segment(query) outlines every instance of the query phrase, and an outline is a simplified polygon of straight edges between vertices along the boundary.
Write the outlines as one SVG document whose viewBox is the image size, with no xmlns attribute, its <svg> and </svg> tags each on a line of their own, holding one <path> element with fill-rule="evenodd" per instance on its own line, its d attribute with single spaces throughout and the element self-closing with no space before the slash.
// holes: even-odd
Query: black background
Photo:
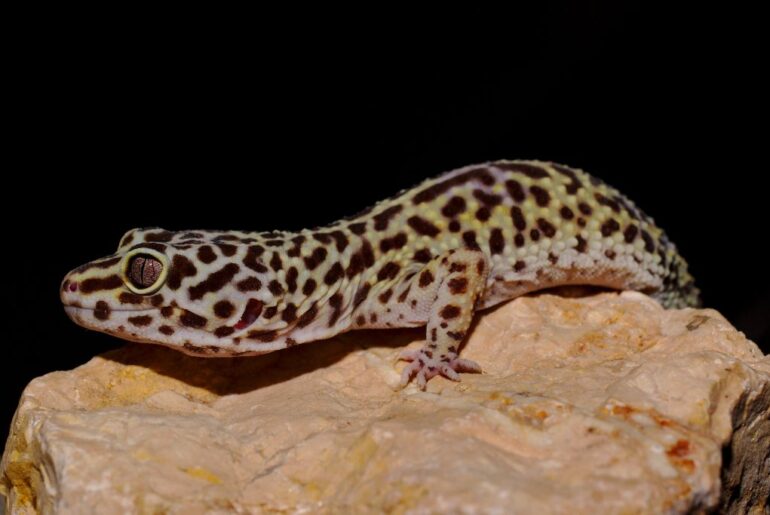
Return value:
<svg viewBox="0 0 770 515">
<path fill-rule="evenodd" d="M 483 15 L 479 12 L 416 14 L 309 13 L 310 22 L 268 15 L 201 17 L 194 22 L 173 15 L 156 22 L 59 24 L 53 14 L 42 28 L 33 22 L 16 46 L 9 81 L 15 93 L 8 98 L 13 117 L 3 198 L 12 240 L 5 246 L 12 308 L 2 352 L 1 440 L 26 382 L 43 373 L 76 367 L 98 353 L 123 345 L 118 339 L 78 328 L 65 317 L 58 300 L 59 281 L 69 269 L 114 251 L 121 235 L 131 227 L 158 226 L 168 229 L 296 229 L 328 223 L 448 169 L 498 158 L 539 158 L 584 168 L 625 192 L 665 228 L 691 266 L 707 306 L 717 309 L 752 339 L 770 351 L 770 300 L 764 244 L 768 231 L 766 66 L 754 15 L 745 12 L 654 9 L 630 2 L 544 5 L 539 11 Z M 341 20 L 339 27 L 313 22 L 315 14 Z"/>
</svg>

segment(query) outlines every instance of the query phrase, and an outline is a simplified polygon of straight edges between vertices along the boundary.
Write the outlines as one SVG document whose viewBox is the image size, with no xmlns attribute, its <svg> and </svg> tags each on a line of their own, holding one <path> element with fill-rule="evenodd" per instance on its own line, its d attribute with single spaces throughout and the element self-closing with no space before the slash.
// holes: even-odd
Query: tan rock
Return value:
<svg viewBox="0 0 770 515">
<path fill-rule="evenodd" d="M 306 345 L 255 358 L 201 359 L 150 345 L 131 345 L 97 357 L 75 370 L 48 374 L 31 382 L 22 396 L 1 464 L 0 492 L 8 495 L 9 513 L 228 513 L 294 512 L 495 513 L 681 513 L 721 506 L 724 511 L 762 513 L 770 488 L 770 360 L 714 310 L 665 311 L 642 294 L 629 292 L 574 299 L 545 295 L 517 299 L 480 318 L 462 354 L 481 363 L 484 375 L 464 375 L 461 384 L 435 377 L 424 393 L 412 386 L 396 391 L 401 365 L 393 364 L 403 345 L 419 346 L 420 330 L 353 332 L 326 342 Z"/>
</svg>

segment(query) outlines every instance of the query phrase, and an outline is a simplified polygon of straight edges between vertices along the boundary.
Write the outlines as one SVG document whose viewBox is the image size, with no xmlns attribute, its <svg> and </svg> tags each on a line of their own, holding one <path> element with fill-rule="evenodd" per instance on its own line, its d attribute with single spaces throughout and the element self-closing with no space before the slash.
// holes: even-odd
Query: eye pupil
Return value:
<svg viewBox="0 0 770 515">
<path fill-rule="evenodd" d="M 132 259 L 129 265 L 129 279 L 134 286 L 141 289 L 148 288 L 155 284 L 159 277 L 163 269 L 163 265 L 159 260 L 147 255 L 138 255 Z"/>
</svg>

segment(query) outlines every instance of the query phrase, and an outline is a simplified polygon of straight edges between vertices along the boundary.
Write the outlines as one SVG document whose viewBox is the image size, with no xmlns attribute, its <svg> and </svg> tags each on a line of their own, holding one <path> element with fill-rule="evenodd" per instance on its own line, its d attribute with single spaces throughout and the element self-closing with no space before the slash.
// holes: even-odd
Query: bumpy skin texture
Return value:
<svg viewBox="0 0 770 515">
<path fill-rule="evenodd" d="M 478 364 L 458 357 L 458 351 L 475 312 L 534 290 L 563 285 L 579 284 L 644 291 L 668 307 L 699 305 L 698 292 L 683 260 L 661 229 L 622 194 L 583 171 L 552 163 L 533 161 L 499 161 L 454 170 L 381 202 L 361 214 L 312 231 L 259 233 L 203 230 L 171 232 L 160 229 L 134 229 L 125 234 L 116 253 L 72 270 L 62 284 L 61 297 L 68 314 L 76 323 L 130 340 L 167 345 L 195 355 L 212 356 L 254 355 L 326 338 L 352 329 L 426 326 L 426 343 L 420 351 L 403 353 L 402 358 L 412 362 L 403 370 L 403 384 L 415 376 L 419 387 L 438 373 L 458 381 L 457 371 L 480 371 Z"/>
</svg>

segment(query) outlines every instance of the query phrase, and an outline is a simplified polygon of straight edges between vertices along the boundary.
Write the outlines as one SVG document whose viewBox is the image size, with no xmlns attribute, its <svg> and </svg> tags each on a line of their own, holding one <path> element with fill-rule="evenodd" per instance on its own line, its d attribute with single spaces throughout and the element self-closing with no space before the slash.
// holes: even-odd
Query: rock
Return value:
<svg viewBox="0 0 770 515">
<path fill-rule="evenodd" d="M 8 496 L 9 513 L 150 513 L 303 512 L 688 513 L 717 508 L 738 513 L 767 511 L 770 470 L 770 360 L 714 310 L 665 310 L 641 293 L 623 292 L 573 299 L 546 294 L 518 299 L 480 317 L 461 355 L 482 364 L 484 375 L 463 375 L 461 384 L 435 377 L 424 393 L 413 387 L 396 390 L 402 364 L 393 365 L 402 346 L 418 347 L 421 330 L 355 331 L 325 342 L 301 346 L 255 358 L 200 359 L 152 345 L 131 345 L 97 357 L 73 371 L 51 373 L 32 381 L 23 394 L 1 464 L 0 492 Z"/>
</svg>

